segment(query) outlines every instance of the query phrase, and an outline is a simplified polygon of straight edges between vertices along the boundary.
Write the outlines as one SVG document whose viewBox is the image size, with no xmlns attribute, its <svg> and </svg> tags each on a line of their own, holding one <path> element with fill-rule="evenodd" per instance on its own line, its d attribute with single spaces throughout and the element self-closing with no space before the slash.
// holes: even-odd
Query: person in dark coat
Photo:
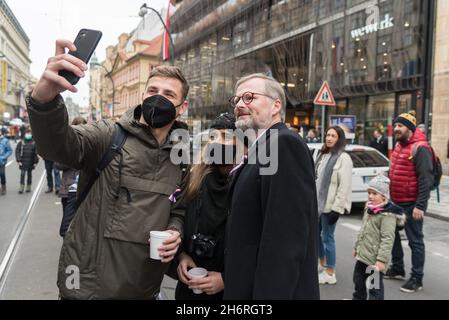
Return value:
<svg viewBox="0 0 449 320">
<path fill-rule="evenodd" d="M 231 201 L 231 208 L 226 230 L 227 244 L 225 258 L 225 286 L 224 299 L 228 300 L 255 299 L 319 299 L 319 292 L 317 262 L 318 218 L 313 159 L 304 141 L 296 134 L 288 130 L 284 123 L 286 103 L 284 90 L 276 80 L 263 74 L 254 74 L 243 78 L 236 84 L 236 95 L 230 99 L 237 120 L 236 127 L 250 136 L 251 129 L 257 130 L 257 138 L 249 148 L 247 160 L 240 166 L 236 167 L 230 189 Z M 269 162 L 262 159 L 268 155 Z"/>
<path fill-rule="evenodd" d="M 25 188 L 25 175 L 27 175 L 27 181 L 26 192 L 31 192 L 32 178 L 32 172 L 35 168 L 37 164 L 39 159 L 37 153 L 35 143 L 33 139 L 32 133 L 30 129 L 27 129 L 23 140 L 19 141 L 16 147 L 15 154 L 17 162 L 21 171 L 20 182 L 20 186 L 19 193 L 22 194 Z"/>
<path fill-rule="evenodd" d="M 72 186 L 76 184 L 80 171 L 69 167 L 57 162 L 54 163 L 54 168 L 62 173 L 62 178 L 58 195 L 61 199 L 63 210 L 63 216 L 61 222 L 60 229 L 59 233 L 61 237 L 64 237 L 71 222 L 73 218 L 75 213 L 76 197 L 76 192 L 70 192 Z M 83 117 L 75 117 L 70 125 L 74 126 L 88 123 Z"/>
<path fill-rule="evenodd" d="M 182 199 L 186 208 L 184 225 L 185 231 L 177 271 L 179 280 L 177 284 L 175 296 L 175 300 L 222 300 L 224 285 L 223 277 L 224 267 L 225 230 L 229 207 L 227 195 L 229 186 L 229 174 L 234 166 L 236 150 L 235 141 L 232 134 L 235 129 L 235 117 L 229 114 L 223 114 L 216 118 L 209 129 L 214 131 L 205 147 L 201 163 L 194 165 L 190 173 L 186 189 L 186 195 Z M 199 279 L 192 278 L 188 272 L 189 268 L 202 267 L 208 271 L 207 277 Z M 232 154 L 232 161 L 228 163 L 225 158 L 220 157 L 214 158 L 217 149 L 222 150 L 221 155 Z M 195 294 L 192 289 L 202 290 L 203 294 Z"/>
<path fill-rule="evenodd" d="M 388 141 L 387 137 L 383 136 L 380 130 L 376 129 L 373 133 L 373 139 L 370 144 L 370 146 L 376 149 L 380 152 L 387 157 L 388 157 Z"/>
</svg>

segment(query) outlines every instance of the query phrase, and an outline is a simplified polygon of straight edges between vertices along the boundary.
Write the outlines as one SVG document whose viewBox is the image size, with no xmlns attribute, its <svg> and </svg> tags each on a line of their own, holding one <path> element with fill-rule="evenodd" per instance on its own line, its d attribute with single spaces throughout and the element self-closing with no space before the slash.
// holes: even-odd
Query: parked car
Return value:
<svg viewBox="0 0 449 320">
<path fill-rule="evenodd" d="M 350 156 L 353 162 L 352 179 L 352 200 L 353 204 L 364 204 L 367 200 L 367 184 L 372 178 L 381 173 L 388 174 L 389 168 L 389 159 L 377 150 L 370 147 L 359 145 L 346 145 L 345 150 Z M 314 161 L 318 157 L 319 151 L 322 147 L 323 143 L 310 143 L 308 146 L 313 155 Z"/>
</svg>

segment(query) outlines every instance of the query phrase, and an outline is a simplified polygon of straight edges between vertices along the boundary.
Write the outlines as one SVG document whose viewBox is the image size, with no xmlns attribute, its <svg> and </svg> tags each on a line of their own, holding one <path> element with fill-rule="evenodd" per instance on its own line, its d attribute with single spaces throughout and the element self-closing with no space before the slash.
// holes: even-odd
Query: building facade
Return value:
<svg viewBox="0 0 449 320">
<path fill-rule="evenodd" d="M 90 85 L 90 100 L 91 110 L 101 110 L 101 116 L 105 118 L 119 117 L 129 109 L 141 103 L 141 101 L 150 72 L 153 68 L 161 64 L 162 42 L 162 34 L 163 28 L 158 17 L 154 12 L 149 12 L 141 21 L 135 30 L 130 33 L 124 33 L 118 37 L 118 44 L 109 46 L 106 50 L 106 59 L 102 62 L 100 66 L 96 63 L 91 64 Z M 161 15 L 165 14 L 166 10 L 162 10 Z"/>
<path fill-rule="evenodd" d="M 80 106 L 74 102 L 72 98 L 71 97 L 67 97 L 66 99 L 65 97 L 65 104 L 67 111 L 69 119 L 69 123 L 70 123 L 74 120 L 73 119 L 81 115 L 80 112 Z"/>
<path fill-rule="evenodd" d="M 5 0 L 0 0 L 0 121 L 7 121 L 16 118 L 26 118 L 25 95 L 31 84 L 30 66 L 31 62 L 30 57 L 30 41 L 20 24 L 7 4 Z"/>
<path fill-rule="evenodd" d="M 449 24 L 449 1 L 441 0 L 437 0 L 436 21 L 434 65 L 433 87 L 432 134 L 432 144 L 442 162 L 445 174 L 449 174 L 449 86 L 447 85 L 449 82 L 449 33 L 447 27 Z"/>
<path fill-rule="evenodd" d="M 430 112 L 431 48 L 433 25 L 429 19 L 433 10 L 433 1 L 417 0 L 230 0 L 199 1 L 195 0 L 183 0 L 171 20 L 172 31 L 175 35 L 176 64 L 184 70 L 192 87 L 189 95 L 190 115 L 198 119 L 209 120 L 221 112 L 229 110 L 228 100 L 233 94 L 235 82 L 244 75 L 256 72 L 262 72 L 273 76 L 284 86 L 288 101 L 286 121 L 295 126 L 321 127 L 321 108 L 314 107 L 313 100 L 324 80 L 328 81 L 337 103 L 337 107 L 328 107 L 325 115 L 326 123 L 331 115 L 352 115 L 356 117 L 354 143 L 368 144 L 375 128 L 385 129 L 396 114 L 416 109 L 419 122 L 430 124 L 432 119 L 428 116 Z"/>
<path fill-rule="evenodd" d="M 90 112 L 89 118 L 94 121 L 101 120 L 102 118 L 102 112 L 105 105 L 107 98 L 105 90 L 105 86 L 103 83 L 105 76 L 106 72 L 105 68 L 99 66 L 98 60 L 95 53 L 91 59 L 90 66 L 89 93 L 89 102 Z"/>
</svg>

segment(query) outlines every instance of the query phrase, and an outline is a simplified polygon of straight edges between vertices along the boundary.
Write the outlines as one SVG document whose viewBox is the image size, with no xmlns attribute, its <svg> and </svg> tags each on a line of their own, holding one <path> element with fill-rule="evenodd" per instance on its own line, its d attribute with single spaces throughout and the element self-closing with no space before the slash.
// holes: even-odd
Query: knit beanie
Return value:
<svg viewBox="0 0 449 320">
<path fill-rule="evenodd" d="M 416 117 L 416 113 L 413 111 L 408 112 L 410 113 L 404 113 L 398 116 L 394 121 L 394 123 L 401 123 L 413 132 L 417 131 L 416 130 L 416 122 L 417 124 Z"/>
<path fill-rule="evenodd" d="M 389 189 L 390 180 L 389 178 L 381 174 L 376 176 L 371 180 L 369 181 L 368 185 L 368 189 L 376 192 L 388 199 L 390 198 L 390 187 Z"/>
<path fill-rule="evenodd" d="M 211 125 L 209 129 L 218 129 L 216 130 L 223 129 L 234 130 L 236 129 L 235 124 L 235 118 L 232 114 L 228 113 L 223 113 L 214 120 L 213 120 Z"/>
</svg>

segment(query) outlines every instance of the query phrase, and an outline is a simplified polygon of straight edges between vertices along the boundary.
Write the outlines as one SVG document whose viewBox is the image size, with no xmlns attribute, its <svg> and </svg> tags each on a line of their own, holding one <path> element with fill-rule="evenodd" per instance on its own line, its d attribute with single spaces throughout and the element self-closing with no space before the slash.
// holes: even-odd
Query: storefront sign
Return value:
<svg viewBox="0 0 449 320">
<path fill-rule="evenodd" d="M 385 15 L 383 20 L 380 22 L 380 17 L 379 10 L 378 6 L 374 6 L 367 9 L 366 12 L 368 16 L 366 20 L 366 24 L 364 27 L 352 30 L 351 35 L 353 39 L 358 39 L 363 36 L 376 32 L 379 30 L 383 30 L 388 29 L 394 27 L 394 22 L 393 24 L 394 19 L 389 13 Z"/>
<path fill-rule="evenodd" d="M 355 139 L 355 132 L 357 120 L 356 116 L 348 115 L 331 115 L 329 118 L 329 122 L 330 126 L 341 126 L 345 133 L 346 139 Z"/>
</svg>

